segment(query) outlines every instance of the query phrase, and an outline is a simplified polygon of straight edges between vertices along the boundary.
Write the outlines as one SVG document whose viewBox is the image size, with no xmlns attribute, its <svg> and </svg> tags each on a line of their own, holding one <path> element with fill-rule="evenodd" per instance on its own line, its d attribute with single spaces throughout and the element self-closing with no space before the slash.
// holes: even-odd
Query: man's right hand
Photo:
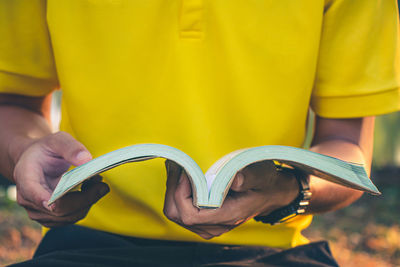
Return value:
<svg viewBox="0 0 400 267">
<path fill-rule="evenodd" d="M 59 132 L 57 133 L 48 135 L 32 143 L 23 151 L 15 165 L 13 177 L 17 188 L 17 203 L 25 208 L 30 218 L 47 227 L 55 227 L 74 223 L 84 218 L 87 214 L 91 206 L 108 193 L 110 189 L 107 184 L 103 183 L 100 176 L 94 177 L 83 184 L 81 190 L 71 192 L 65 195 L 49 207 L 47 203 L 62 174 L 72 165 L 77 166 L 81 165 L 89 161 L 92 157 L 88 150 L 79 142 L 66 132 Z"/>
</svg>

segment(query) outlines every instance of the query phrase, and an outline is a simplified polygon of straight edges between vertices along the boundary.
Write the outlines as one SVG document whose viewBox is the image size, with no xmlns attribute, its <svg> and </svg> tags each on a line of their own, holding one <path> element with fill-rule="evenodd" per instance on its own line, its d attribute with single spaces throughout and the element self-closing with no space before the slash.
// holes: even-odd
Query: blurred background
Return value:
<svg viewBox="0 0 400 267">
<path fill-rule="evenodd" d="M 365 195 L 355 203 L 339 211 L 315 216 L 312 225 L 303 233 L 312 241 L 324 239 L 329 240 L 334 254 L 341 266 L 372 266 L 376 267 L 383 266 L 400 266 L 400 112 L 377 117 L 375 131 L 374 159 L 371 178 L 383 194 L 380 197 Z M 21 261 L 31 258 L 35 249 L 41 238 L 41 228 L 39 224 L 34 222 L 29 219 L 24 209 L 18 206 L 15 201 L 16 188 L 4 178 L 0 176 L 0 265 Z M 61 95 L 61 91 L 56 91 L 53 96 L 53 106 L 52 119 L 56 131 L 59 121 L 59 111 Z M 309 131 L 306 144 L 310 142 L 314 115 L 310 114 Z"/>
</svg>

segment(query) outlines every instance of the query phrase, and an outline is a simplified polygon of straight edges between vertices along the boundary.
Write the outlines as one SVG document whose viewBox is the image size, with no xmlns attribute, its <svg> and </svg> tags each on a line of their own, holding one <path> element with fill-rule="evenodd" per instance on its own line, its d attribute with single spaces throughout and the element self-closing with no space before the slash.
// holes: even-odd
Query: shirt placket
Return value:
<svg viewBox="0 0 400 267">
<path fill-rule="evenodd" d="M 179 34 L 180 38 L 187 39 L 201 39 L 203 35 L 203 0 L 182 0 L 179 24 Z"/>
</svg>

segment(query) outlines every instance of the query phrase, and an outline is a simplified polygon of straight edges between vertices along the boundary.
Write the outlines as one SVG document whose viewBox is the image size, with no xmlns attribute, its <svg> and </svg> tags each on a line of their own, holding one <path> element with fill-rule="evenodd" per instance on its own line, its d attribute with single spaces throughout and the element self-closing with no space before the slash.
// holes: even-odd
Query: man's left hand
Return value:
<svg viewBox="0 0 400 267">
<path fill-rule="evenodd" d="M 199 209 L 193 205 L 192 188 L 188 176 L 180 166 L 173 162 L 167 160 L 166 163 L 168 178 L 167 179 L 167 187 L 164 206 L 164 213 L 168 219 L 197 234 L 206 239 L 210 239 L 227 232 L 258 215 L 267 215 L 271 212 L 281 207 L 288 205 L 296 198 L 299 193 L 299 187 L 294 175 L 278 171 L 272 161 L 265 161 L 252 164 L 238 172 L 235 177 L 230 189 L 221 207 L 217 209 Z"/>
</svg>

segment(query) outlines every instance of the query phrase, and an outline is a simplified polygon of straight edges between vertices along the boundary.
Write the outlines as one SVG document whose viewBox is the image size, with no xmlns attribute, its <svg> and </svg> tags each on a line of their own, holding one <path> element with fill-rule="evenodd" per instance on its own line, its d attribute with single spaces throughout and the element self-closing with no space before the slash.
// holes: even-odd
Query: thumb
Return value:
<svg viewBox="0 0 400 267">
<path fill-rule="evenodd" d="M 236 192 L 240 192 L 245 191 L 243 187 L 244 180 L 244 176 L 242 172 L 238 172 L 235 176 L 231 185 L 230 189 Z"/>
<path fill-rule="evenodd" d="M 197 210 L 193 204 L 194 198 L 193 200 L 192 189 L 191 184 L 187 175 L 184 170 L 179 179 L 178 183 L 177 188 L 174 195 L 176 203 L 176 206 L 180 214 L 190 214 L 194 211 L 198 211 Z"/>
<path fill-rule="evenodd" d="M 85 146 L 75 139 L 69 134 L 65 132 L 60 131 L 50 136 L 47 141 L 46 144 L 50 151 L 62 157 L 67 161 L 75 166 L 81 165 L 91 160 L 92 158 L 91 154 L 85 147 Z"/>
<path fill-rule="evenodd" d="M 250 190 L 260 190 L 271 185 L 277 177 L 277 172 L 274 164 L 270 161 L 264 161 L 260 162 L 256 162 L 246 167 L 237 173 L 233 181 L 230 189 L 237 192 L 244 192 Z"/>
</svg>

